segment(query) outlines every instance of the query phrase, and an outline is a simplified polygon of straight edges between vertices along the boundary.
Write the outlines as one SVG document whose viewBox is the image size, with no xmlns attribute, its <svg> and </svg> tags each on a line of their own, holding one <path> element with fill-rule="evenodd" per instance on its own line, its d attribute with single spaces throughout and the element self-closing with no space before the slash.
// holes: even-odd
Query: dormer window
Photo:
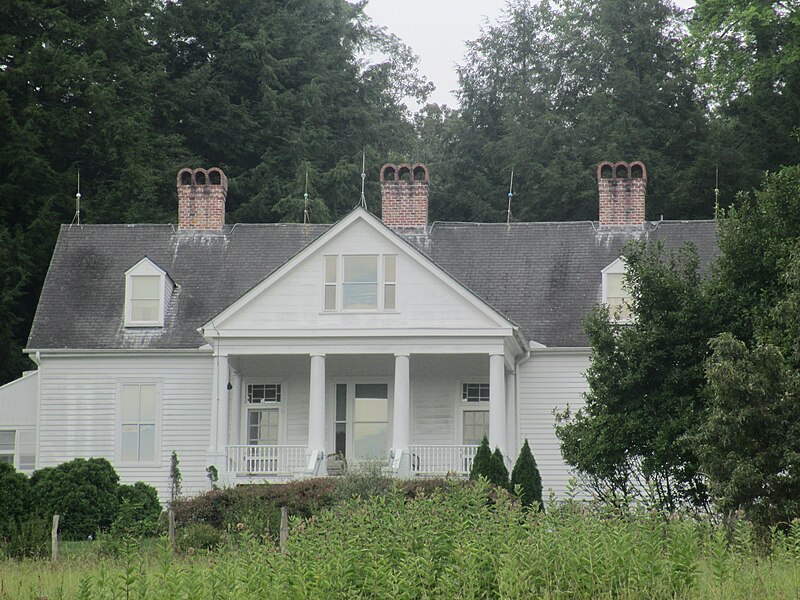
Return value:
<svg viewBox="0 0 800 600">
<path fill-rule="evenodd" d="M 144 258 L 126 272 L 125 297 L 125 327 L 162 327 L 164 320 L 164 310 L 166 299 L 171 289 L 171 285 L 165 272 L 148 259 Z"/>
<path fill-rule="evenodd" d="M 396 255 L 329 255 L 324 257 L 324 311 L 362 311 L 395 310 L 396 306 Z"/>
<path fill-rule="evenodd" d="M 602 289 L 603 295 L 602 302 L 608 306 L 611 318 L 618 323 L 630 323 L 632 319 L 630 304 L 631 294 L 625 282 L 626 265 L 623 258 L 618 258 L 613 262 L 602 270 Z"/>
</svg>

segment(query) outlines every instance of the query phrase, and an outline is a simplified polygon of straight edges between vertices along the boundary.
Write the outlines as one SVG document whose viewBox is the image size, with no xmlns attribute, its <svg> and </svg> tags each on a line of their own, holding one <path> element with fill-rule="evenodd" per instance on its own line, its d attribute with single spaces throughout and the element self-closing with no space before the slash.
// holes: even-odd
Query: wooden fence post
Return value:
<svg viewBox="0 0 800 600">
<path fill-rule="evenodd" d="M 58 531 L 59 519 L 59 514 L 53 515 L 51 535 L 51 560 L 54 564 L 58 561 L 59 547 Z"/>
<path fill-rule="evenodd" d="M 288 514 L 287 507 L 283 506 L 281 509 L 280 530 L 279 534 L 279 538 L 280 552 L 285 554 L 287 549 L 288 535 Z"/>
<path fill-rule="evenodd" d="M 168 511 L 168 538 L 170 546 L 174 552 L 177 547 L 176 539 L 175 516 L 174 511 L 171 507 Z"/>
</svg>

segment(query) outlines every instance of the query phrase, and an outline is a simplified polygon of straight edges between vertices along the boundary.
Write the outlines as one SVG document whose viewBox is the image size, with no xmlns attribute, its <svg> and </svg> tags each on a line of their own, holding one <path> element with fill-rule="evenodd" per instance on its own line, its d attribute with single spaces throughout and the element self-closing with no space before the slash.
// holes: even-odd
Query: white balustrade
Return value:
<svg viewBox="0 0 800 600">
<path fill-rule="evenodd" d="M 464 476 L 468 475 L 472 467 L 473 461 L 479 445 L 409 445 L 411 472 L 416 475 L 437 475 L 442 476 L 450 474 Z"/>
<path fill-rule="evenodd" d="M 298 445 L 229 445 L 227 449 L 228 468 L 229 472 L 236 475 L 277 476 L 290 476 L 305 469 L 307 447 Z"/>
</svg>

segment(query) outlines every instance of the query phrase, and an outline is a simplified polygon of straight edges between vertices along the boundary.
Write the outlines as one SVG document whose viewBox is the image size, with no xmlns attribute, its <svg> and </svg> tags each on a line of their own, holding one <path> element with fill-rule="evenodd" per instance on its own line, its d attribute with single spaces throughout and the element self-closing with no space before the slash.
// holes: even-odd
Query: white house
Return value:
<svg viewBox="0 0 800 600">
<path fill-rule="evenodd" d="M 207 489 L 206 468 L 214 464 L 224 483 L 286 479 L 339 471 L 342 464 L 378 459 L 400 476 L 466 474 L 483 434 L 512 462 L 525 438 L 529 439 L 546 487 L 562 493 L 569 477 L 553 430 L 553 409 L 581 405 L 590 355 L 581 320 L 596 303 L 623 303 L 621 249 L 631 239 L 661 240 L 670 248 L 691 240 L 706 263 L 717 250 L 713 221 L 644 221 L 645 170 L 641 163 L 604 163 L 598 168 L 599 222 L 521 223 L 428 223 L 428 169 L 423 165 L 386 165 L 381 169 L 382 219 L 359 207 L 333 225 L 224 223 L 227 180 L 219 169 L 183 169 L 178 173 L 179 225 L 74 225 L 61 228 L 26 350 L 39 369 L 0 389 L 0 457 L 26 470 L 54 465 L 76 457 L 106 457 L 125 481 L 146 480 L 167 496 L 171 451 L 177 452 L 187 494 Z"/>
</svg>

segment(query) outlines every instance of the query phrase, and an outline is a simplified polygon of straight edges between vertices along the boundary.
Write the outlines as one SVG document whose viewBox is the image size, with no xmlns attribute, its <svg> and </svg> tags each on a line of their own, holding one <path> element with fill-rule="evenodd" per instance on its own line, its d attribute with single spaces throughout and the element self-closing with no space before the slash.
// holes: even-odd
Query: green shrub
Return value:
<svg viewBox="0 0 800 600">
<path fill-rule="evenodd" d="M 504 489 L 509 489 L 509 475 L 503 455 L 499 448 L 496 448 L 490 459 L 490 472 L 489 481 L 498 487 Z"/>
<path fill-rule="evenodd" d="M 491 459 L 492 455 L 489 446 L 488 438 L 484 436 L 474 458 L 469 477 L 470 480 L 476 480 L 481 476 L 491 481 Z"/>
<path fill-rule="evenodd" d="M 191 523 L 181 531 L 178 540 L 180 550 L 187 553 L 190 549 L 199 550 L 213 550 L 221 544 L 222 538 L 222 532 L 210 525 L 205 523 Z"/>
<path fill-rule="evenodd" d="M 60 514 L 60 529 L 62 537 L 69 540 L 84 539 L 110 527 L 117 515 L 119 507 L 118 490 L 118 476 L 113 467 L 106 459 L 98 458 L 83 459 L 79 458 L 54 467 L 35 471 L 30 482 L 36 514 L 48 519 L 54 514 Z"/>
<path fill-rule="evenodd" d="M 120 502 L 119 511 L 111 529 L 112 533 L 117 536 L 124 535 L 139 537 L 150 537 L 157 534 L 159 517 L 161 513 L 161 506 L 158 500 L 158 494 L 155 488 L 143 482 L 137 482 L 132 485 L 119 485 L 118 496 Z"/>
<path fill-rule="evenodd" d="M 377 462 L 366 462 L 348 470 L 346 474 L 336 479 L 336 496 L 341 502 L 357 497 L 364 499 L 386 495 L 395 489 L 396 482 L 394 478 L 384 472 L 383 463 Z"/>
<path fill-rule="evenodd" d="M 17 531 L 20 524 L 25 519 L 30 510 L 30 483 L 27 476 L 16 470 L 14 466 L 3 462 L 0 466 L 0 540 L 9 537 L 11 533 Z"/>
<path fill-rule="evenodd" d="M 526 438 L 522 448 L 512 471 L 511 480 L 511 491 L 516 490 L 516 486 L 520 486 L 520 498 L 524 506 L 537 506 L 543 510 L 542 495 L 542 483 L 540 474 L 534 457 L 531 451 L 527 438 Z"/>
</svg>

